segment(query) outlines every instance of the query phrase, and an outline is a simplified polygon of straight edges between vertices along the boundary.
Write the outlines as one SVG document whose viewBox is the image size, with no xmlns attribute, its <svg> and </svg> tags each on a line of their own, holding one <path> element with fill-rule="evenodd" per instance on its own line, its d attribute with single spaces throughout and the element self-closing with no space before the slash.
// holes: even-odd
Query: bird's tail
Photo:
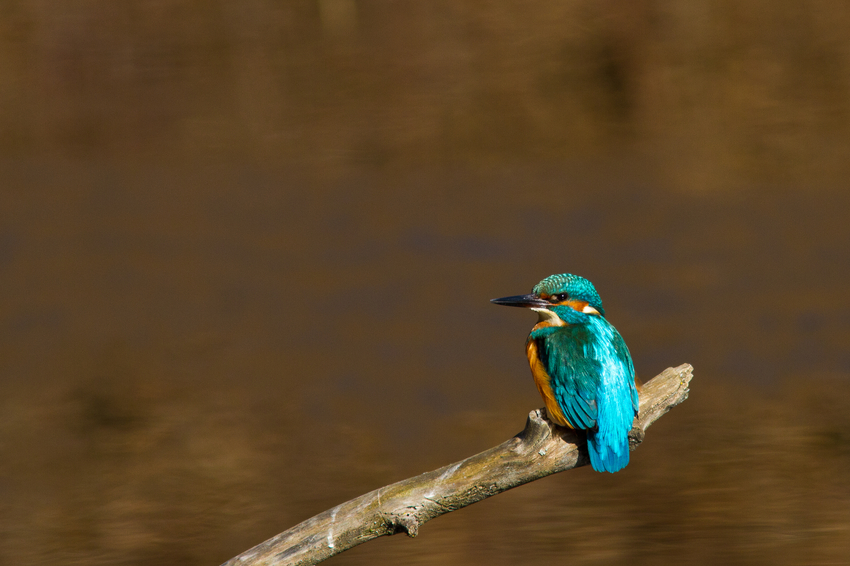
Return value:
<svg viewBox="0 0 850 566">
<path fill-rule="evenodd" d="M 626 466 L 629 461 L 629 453 L 628 436 L 626 435 L 621 439 L 613 439 L 608 435 L 601 435 L 597 429 L 591 429 L 587 431 L 588 450 L 592 468 L 599 472 L 617 472 Z"/>
</svg>

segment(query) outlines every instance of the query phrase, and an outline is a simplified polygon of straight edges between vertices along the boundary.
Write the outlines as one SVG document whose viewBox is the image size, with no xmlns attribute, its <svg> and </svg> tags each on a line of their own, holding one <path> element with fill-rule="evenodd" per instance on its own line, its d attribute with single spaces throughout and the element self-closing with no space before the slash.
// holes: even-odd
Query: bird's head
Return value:
<svg viewBox="0 0 850 566">
<path fill-rule="evenodd" d="M 534 286 L 531 294 L 499 298 L 491 301 L 496 304 L 510 306 L 525 307 L 538 312 L 541 321 L 549 320 L 556 325 L 579 323 L 587 320 L 588 316 L 604 316 L 604 311 L 601 299 L 590 281 L 580 276 L 569 274 L 557 274 L 547 277 Z"/>
</svg>

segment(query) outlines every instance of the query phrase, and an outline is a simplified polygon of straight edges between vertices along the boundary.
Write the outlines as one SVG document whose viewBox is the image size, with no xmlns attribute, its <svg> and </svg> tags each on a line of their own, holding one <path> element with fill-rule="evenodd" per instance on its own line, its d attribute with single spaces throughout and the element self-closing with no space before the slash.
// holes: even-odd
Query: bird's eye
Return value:
<svg viewBox="0 0 850 566">
<path fill-rule="evenodd" d="M 552 296 L 552 300 L 553 299 L 557 302 L 562 302 L 568 298 L 568 294 L 564 293 L 561 293 L 556 295 Z"/>
</svg>

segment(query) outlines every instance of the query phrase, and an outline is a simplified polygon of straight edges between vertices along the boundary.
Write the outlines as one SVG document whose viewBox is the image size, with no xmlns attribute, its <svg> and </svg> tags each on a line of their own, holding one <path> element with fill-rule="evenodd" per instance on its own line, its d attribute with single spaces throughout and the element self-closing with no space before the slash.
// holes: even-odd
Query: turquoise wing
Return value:
<svg viewBox="0 0 850 566">
<path fill-rule="evenodd" d="M 542 362 L 550 377 L 550 385 L 562 411 L 570 424 L 577 429 L 590 429 L 596 426 L 598 413 L 597 400 L 599 377 L 602 371 L 602 366 L 598 361 L 586 356 L 581 346 L 582 342 L 587 339 L 586 330 L 579 326 L 567 326 L 559 328 L 544 338 L 539 339 L 538 346 Z"/>
<path fill-rule="evenodd" d="M 588 431 L 588 448 L 593 468 L 599 471 L 615 472 L 627 465 L 629 458 L 628 433 L 638 409 L 638 393 L 635 385 L 633 364 L 626 345 L 616 329 L 601 318 L 594 318 L 588 324 L 563 326 L 539 338 L 538 347 L 542 353 L 541 358 L 550 377 L 550 383 L 557 402 L 571 425 Z"/>
</svg>

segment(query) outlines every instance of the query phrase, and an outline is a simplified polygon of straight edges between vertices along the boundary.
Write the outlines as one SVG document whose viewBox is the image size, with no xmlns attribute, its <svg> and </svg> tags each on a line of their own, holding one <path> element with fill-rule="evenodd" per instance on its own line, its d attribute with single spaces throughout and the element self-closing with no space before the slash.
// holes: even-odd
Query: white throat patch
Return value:
<svg viewBox="0 0 850 566">
<path fill-rule="evenodd" d="M 537 312 L 539 316 L 539 323 L 545 322 L 549 325 L 554 326 L 565 326 L 566 324 L 556 313 L 546 308 L 536 308 L 532 307 L 531 310 Z"/>
</svg>

